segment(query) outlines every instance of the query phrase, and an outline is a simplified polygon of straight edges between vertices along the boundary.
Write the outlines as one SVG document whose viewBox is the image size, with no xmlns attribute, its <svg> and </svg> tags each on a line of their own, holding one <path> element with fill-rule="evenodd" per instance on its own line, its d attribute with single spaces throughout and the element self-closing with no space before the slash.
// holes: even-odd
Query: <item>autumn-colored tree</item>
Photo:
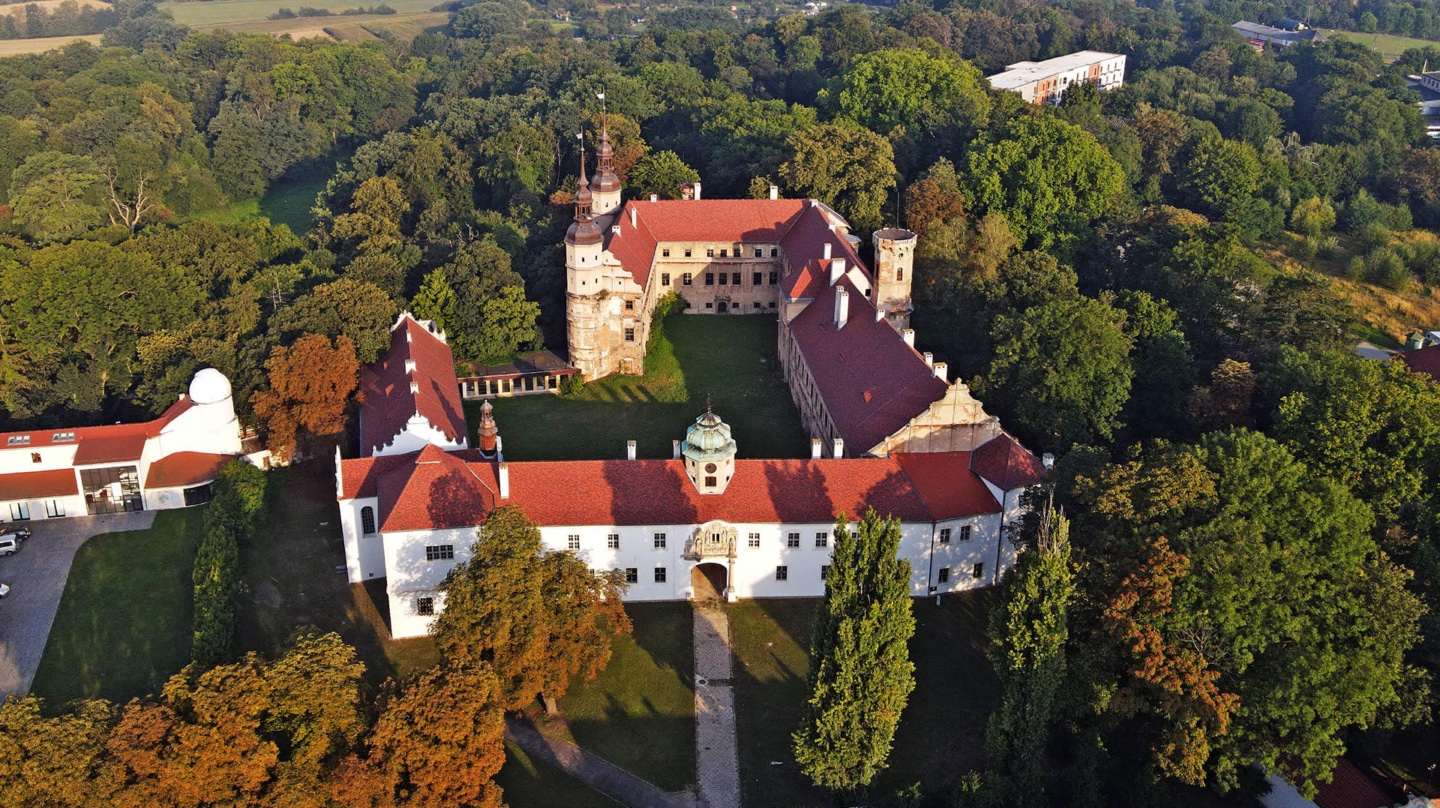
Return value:
<svg viewBox="0 0 1440 808">
<path fill-rule="evenodd" d="M 333 345 L 327 337 L 313 334 L 302 337 L 289 347 L 277 346 L 266 363 L 269 389 L 255 392 L 251 399 L 252 408 L 268 429 L 271 450 L 283 455 L 292 454 L 304 437 L 309 436 L 322 440 L 332 439 L 343 431 L 346 405 L 358 385 L 359 364 L 353 343 L 345 336 L 336 337 Z"/>
<path fill-rule="evenodd" d="M 454 666 L 482 662 L 493 667 L 505 707 L 515 709 L 531 703 L 540 693 L 551 699 L 560 698 L 574 675 L 592 678 L 608 663 L 612 639 L 631 630 L 620 600 L 625 586 L 616 572 L 592 574 L 584 562 L 568 552 L 544 552 L 537 526 L 518 507 L 506 506 L 491 512 L 481 528 L 472 559 L 456 566 L 443 584 L 446 605 L 432 629 L 444 658 Z"/>
<path fill-rule="evenodd" d="M 1196 388 L 1191 396 L 1189 408 L 1192 419 L 1204 429 L 1219 429 L 1232 426 L 1250 426 L 1254 420 L 1252 409 L 1258 380 L 1249 363 L 1226 358 L 1212 373 L 1211 382 L 1208 386 Z"/>
<path fill-rule="evenodd" d="M 927 233 L 932 223 L 962 218 L 964 214 L 964 201 L 953 163 L 942 157 L 918 179 L 904 190 L 904 209 L 906 226 L 921 235 Z"/>
<path fill-rule="evenodd" d="M 0 808 L 27 808 L 31 806 L 50 806 L 54 808 L 87 808 L 101 803 L 97 779 L 115 711 L 113 705 L 103 700 L 89 700 L 72 705 L 64 714 L 50 718 L 44 716 L 40 697 L 11 697 L 0 704 Z"/>
</svg>

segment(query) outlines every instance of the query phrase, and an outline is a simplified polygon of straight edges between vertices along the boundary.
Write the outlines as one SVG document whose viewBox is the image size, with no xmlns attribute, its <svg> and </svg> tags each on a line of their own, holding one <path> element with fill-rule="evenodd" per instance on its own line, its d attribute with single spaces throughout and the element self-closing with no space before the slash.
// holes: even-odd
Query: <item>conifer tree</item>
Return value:
<svg viewBox="0 0 1440 808">
<path fill-rule="evenodd" d="M 998 638 L 991 657 L 1002 686 L 1002 703 L 990 719 L 986 735 L 989 770 L 985 782 L 996 805 L 1039 806 L 1047 804 L 1044 798 L 1044 751 L 1056 695 L 1065 671 L 1065 646 L 1068 635 L 1067 607 L 1075 589 L 1068 542 L 1068 521 L 1047 507 L 1042 513 L 1035 547 L 1024 553 L 1006 578 L 1005 605 L 992 614 L 992 634 Z"/>
<path fill-rule="evenodd" d="M 884 767 L 901 714 L 914 687 L 913 664 L 909 661 L 907 643 L 916 628 L 909 591 L 910 563 L 897 557 L 901 533 L 898 519 L 880 517 L 872 508 L 852 533 L 843 514 L 837 519 L 833 555 L 812 641 L 809 682 L 811 694 L 800 726 L 792 736 L 794 752 L 802 771 L 817 785 L 835 791 L 853 791 L 868 785 Z"/>
</svg>

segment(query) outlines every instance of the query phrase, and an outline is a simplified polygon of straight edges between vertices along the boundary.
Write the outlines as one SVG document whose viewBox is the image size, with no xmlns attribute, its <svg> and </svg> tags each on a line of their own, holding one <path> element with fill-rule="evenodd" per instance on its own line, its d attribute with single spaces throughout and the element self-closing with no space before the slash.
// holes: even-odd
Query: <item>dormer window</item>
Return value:
<svg viewBox="0 0 1440 808">
<path fill-rule="evenodd" d="M 20 446 L 29 445 L 31 440 L 30 435 L 26 434 L 24 435 L 13 435 L 8 438 L 7 443 L 8 446 Z"/>
<path fill-rule="evenodd" d="M 75 438 L 75 435 L 74 431 L 63 431 L 59 432 L 55 432 L 52 436 L 52 443 L 74 442 Z"/>
</svg>

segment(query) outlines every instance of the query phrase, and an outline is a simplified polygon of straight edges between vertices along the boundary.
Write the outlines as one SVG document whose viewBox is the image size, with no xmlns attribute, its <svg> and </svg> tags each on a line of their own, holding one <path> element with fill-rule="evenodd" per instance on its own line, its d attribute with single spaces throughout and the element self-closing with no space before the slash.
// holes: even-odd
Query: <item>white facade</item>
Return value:
<svg viewBox="0 0 1440 808">
<path fill-rule="evenodd" d="M 1008 65 L 1004 72 L 986 77 L 994 89 L 1017 91 L 1028 103 L 1057 103 L 1066 89 L 1073 84 L 1084 82 L 1096 83 L 1103 91 L 1123 85 L 1126 56 L 1094 51 L 1081 51 L 1052 59 L 1036 62 L 1024 61 Z"/>
</svg>

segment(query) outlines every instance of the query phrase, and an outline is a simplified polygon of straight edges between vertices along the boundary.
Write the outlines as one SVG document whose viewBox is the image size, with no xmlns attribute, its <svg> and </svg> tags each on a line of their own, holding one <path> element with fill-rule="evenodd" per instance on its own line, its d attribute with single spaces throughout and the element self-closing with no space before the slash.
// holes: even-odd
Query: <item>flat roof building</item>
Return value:
<svg viewBox="0 0 1440 808">
<path fill-rule="evenodd" d="M 1008 65 L 1004 72 L 986 77 L 994 89 L 1016 91 L 1030 103 L 1056 103 L 1070 85 L 1081 82 L 1095 82 L 1103 91 L 1122 86 L 1126 60 L 1124 55 L 1086 50 L 1039 62 L 1023 61 Z"/>
</svg>

